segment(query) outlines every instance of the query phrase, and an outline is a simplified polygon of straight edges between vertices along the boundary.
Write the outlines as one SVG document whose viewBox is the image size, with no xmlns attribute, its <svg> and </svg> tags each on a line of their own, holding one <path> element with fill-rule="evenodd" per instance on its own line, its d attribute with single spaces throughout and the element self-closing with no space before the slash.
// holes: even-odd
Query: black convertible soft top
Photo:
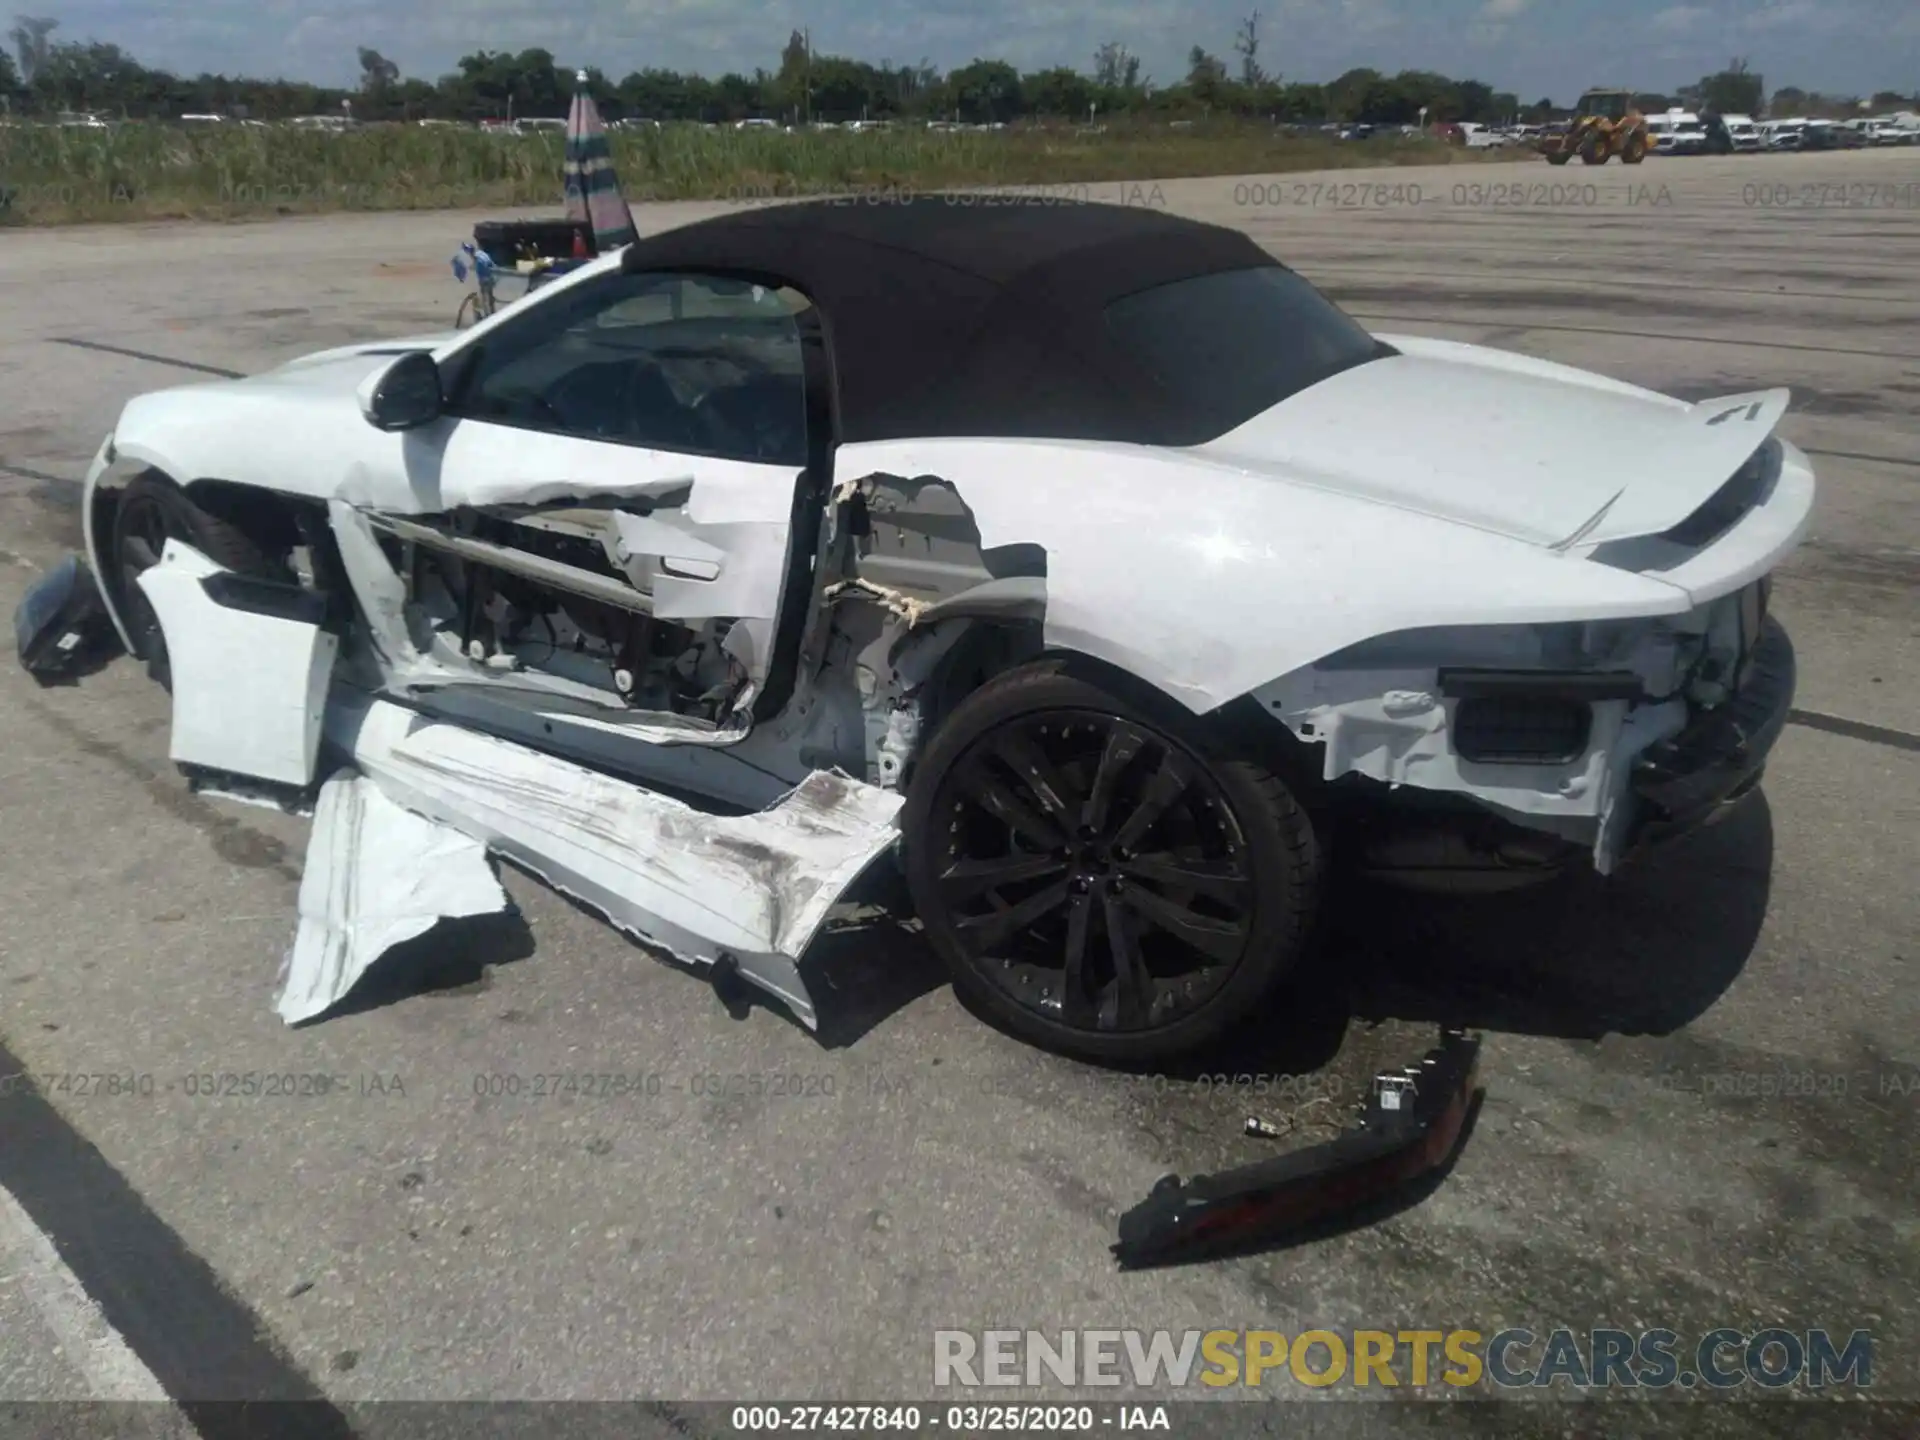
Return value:
<svg viewBox="0 0 1920 1440">
<path fill-rule="evenodd" d="M 1193 444 L 1224 428 L 1159 379 L 1108 329 L 1106 308 L 1116 300 L 1183 280 L 1258 267 L 1282 268 L 1246 234 L 1142 207 L 1053 201 L 1042 197 L 935 194 L 861 197 L 768 206 L 698 222 L 640 240 L 625 252 L 627 270 L 706 270 L 776 281 L 808 295 L 823 318 L 834 362 L 839 436 L 844 442 L 934 436 L 1037 436 L 1168 445 Z"/>
</svg>

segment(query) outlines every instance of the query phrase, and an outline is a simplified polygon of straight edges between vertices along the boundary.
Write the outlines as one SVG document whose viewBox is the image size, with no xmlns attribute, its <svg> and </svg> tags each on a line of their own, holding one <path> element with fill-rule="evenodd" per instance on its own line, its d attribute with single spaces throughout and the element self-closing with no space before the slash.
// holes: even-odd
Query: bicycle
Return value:
<svg viewBox="0 0 1920 1440">
<path fill-rule="evenodd" d="M 469 260 L 472 265 L 476 289 L 464 298 L 456 314 L 455 330 L 464 329 L 494 314 L 503 303 L 497 296 L 496 288 L 499 266 L 486 251 L 478 249 L 473 242 L 464 242 L 461 253 L 453 258 L 452 265 L 456 278 L 465 282 Z M 519 268 L 526 281 L 527 294 L 585 262 L 581 260 L 558 260 L 529 253 Z"/>
<path fill-rule="evenodd" d="M 456 314 L 455 330 L 465 329 L 494 314 L 499 304 L 496 293 L 497 266 L 490 255 L 480 250 L 471 242 L 465 242 L 451 263 L 456 279 L 465 283 L 470 261 L 476 288 L 464 297 Z"/>
</svg>

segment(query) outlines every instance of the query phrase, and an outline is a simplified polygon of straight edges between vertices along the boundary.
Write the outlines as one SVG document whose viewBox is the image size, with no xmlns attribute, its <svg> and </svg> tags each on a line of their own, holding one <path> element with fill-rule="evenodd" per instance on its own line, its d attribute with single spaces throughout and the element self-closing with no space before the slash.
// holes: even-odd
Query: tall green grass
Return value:
<svg viewBox="0 0 1920 1440">
<path fill-rule="evenodd" d="M 334 211 L 559 206 L 564 140 L 556 133 L 507 137 L 457 129 L 391 125 L 334 133 L 227 125 L 202 129 L 131 122 L 105 130 L 16 125 L 0 127 L 0 223 L 35 224 L 176 218 L 210 219 Z M 1352 143 L 1278 134 L 1262 125 L 1222 124 L 1184 130 L 1120 123 L 1098 133 L 1035 127 L 996 132 L 934 132 L 919 128 L 790 134 L 677 125 L 612 135 L 614 163 L 629 201 L 684 199 L 736 200 L 1003 185 L 1060 185 L 1413 163 L 1470 163 L 1498 157 L 1499 152 L 1465 152 L 1425 139 L 1383 139 Z"/>
</svg>

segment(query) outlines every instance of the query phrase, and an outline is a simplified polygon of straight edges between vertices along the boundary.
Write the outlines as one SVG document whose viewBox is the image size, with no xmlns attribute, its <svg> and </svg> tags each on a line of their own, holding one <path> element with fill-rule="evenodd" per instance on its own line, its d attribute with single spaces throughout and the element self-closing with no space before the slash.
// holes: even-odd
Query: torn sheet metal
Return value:
<svg viewBox="0 0 1920 1440">
<path fill-rule="evenodd" d="M 169 538 L 159 562 L 142 573 L 138 581 L 154 609 L 165 640 L 173 695 L 170 757 L 174 762 L 300 787 L 313 782 L 329 684 L 339 648 L 339 638 L 321 627 L 323 602 L 308 591 L 239 577 L 191 547 Z"/>
<path fill-rule="evenodd" d="M 1231 1170 L 1181 1180 L 1172 1174 L 1159 1181 L 1147 1198 L 1121 1216 L 1112 1251 L 1124 1269 L 1216 1258 L 1273 1245 L 1322 1224 L 1387 1203 L 1438 1172 L 1455 1152 L 1473 1107 L 1480 1040 L 1460 1030 L 1447 1030 L 1417 1066 L 1376 1075 L 1357 1125 L 1332 1141 Z"/>
<path fill-rule="evenodd" d="M 319 1016 L 340 1002 L 383 954 L 444 920 L 505 911 L 512 904 L 489 864 L 485 845 L 455 829 L 407 811 L 386 798 L 368 778 L 344 772 L 329 779 L 320 790 L 298 898 L 299 925 L 275 1009 L 289 1026 Z"/>
<path fill-rule="evenodd" d="M 392 801 L 463 832 L 599 911 L 620 929 L 689 963 L 720 962 L 785 1003 L 810 1028 L 817 1026 L 814 1008 L 797 963 L 841 892 L 894 841 L 902 796 L 831 772 L 816 771 L 776 805 L 751 816 L 715 817 L 638 786 L 513 743 L 424 717 L 389 702 L 362 700 L 329 710 L 329 734 Z"/>
</svg>

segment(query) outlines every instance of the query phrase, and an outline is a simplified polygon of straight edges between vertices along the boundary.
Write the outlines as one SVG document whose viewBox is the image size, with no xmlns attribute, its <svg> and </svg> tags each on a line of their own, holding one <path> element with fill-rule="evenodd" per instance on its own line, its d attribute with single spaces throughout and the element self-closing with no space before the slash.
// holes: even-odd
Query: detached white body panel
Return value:
<svg viewBox="0 0 1920 1440">
<path fill-rule="evenodd" d="M 621 930 L 686 962 L 713 963 L 731 956 L 743 977 L 779 998 L 811 1029 L 817 1018 L 797 963 L 841 892 L 895 841 L 900 796 L 839 776 L 817 772 L 777 805 L 759 814 L 736 818 L 707 815 L 675 800 L 513 743 L 423 717 L 388 702 L 337 706 L 331 728 L 356 765 L 394 802 L 462 832 L 602 913 Z"/>
<path fill-rule="evenodd" d="M 144 573 L 139 581 L 158 617 L 166 640 L 173 690 L 172 761 L 297 787 L 307 787 L 314 775 L 330 679 L 339 646 L 338 638 L 314 624 L 224 605 L 212 598 L 203 582 L 228 573 L 193 549 L 170 538 L 159 563 Z"/>
<path fill-rule="evenodd" d="M 442 920 L 499 912 L 511 904 L 489 865 L 485 846 L 462 832 L 410 812 L 388 800 L 370 779 L 347 772 L 331 777 L 320 790 L 298 900 L 299 925 L 276 1010 L 290 1026 L 314 1018 L 338 1004 L 381 956 L 396 946 L 427 932 Z"/>
</svg>

